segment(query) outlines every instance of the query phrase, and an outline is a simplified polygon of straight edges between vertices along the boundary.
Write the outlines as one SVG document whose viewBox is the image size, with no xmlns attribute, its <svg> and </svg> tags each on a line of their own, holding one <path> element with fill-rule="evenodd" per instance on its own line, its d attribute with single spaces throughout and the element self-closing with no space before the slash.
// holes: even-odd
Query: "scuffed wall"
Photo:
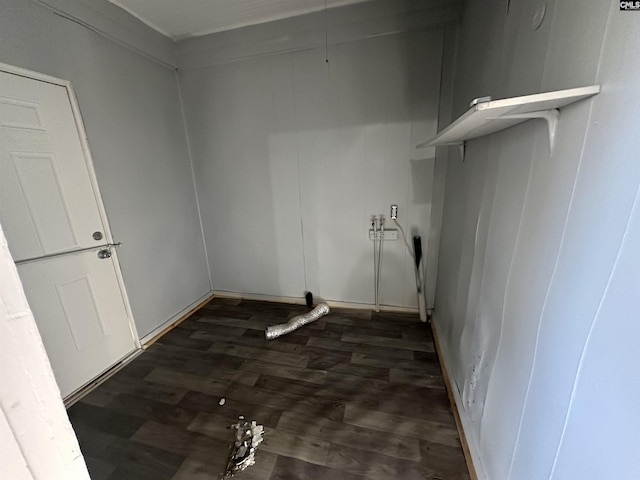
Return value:
<svg viewBox="0 0 640 480">
<path fill-rule="evenodd" d="M 453 108 L 456 117 L 466 109 L 470 98 L 488 95 L 498 98 L 601 83 L 601 95 L 562 109 L 554 153 L 550 154 L 545 124 L 534 120 L 491 136 L 468 142 L 464 163 L 456 149 L 449 149 L 435 319 L 448 368 L 457 387 L 465 430 L 482 479 L 503 480 L 639 478 L 640 467 L 631 450 L 639 445 L 638 414 L 627 403 L 639 393 L 638 382 L 625 382 L 624 378 L 638 378 L 631 368 L 640 359 L 628 337 L 638 335 L 636 297 L 640 287 L 637 276 L 640 260 L 630 241 L 638 234 L 636 197 L 640 183 L 640 164 L 635 153 L 640 145 L 631 127 L 640 120 L 635 108 L 640 102 L 640 62 L 632 49 L 640 40 L 640 24 L 631 12 L 620 12 L 616 2 L 582 1 L 546 1 L 546 17 L 538 30 L 532 28 L 532 18 L 543 1 L 469 1 L 460 30 Z"/>
</svg>

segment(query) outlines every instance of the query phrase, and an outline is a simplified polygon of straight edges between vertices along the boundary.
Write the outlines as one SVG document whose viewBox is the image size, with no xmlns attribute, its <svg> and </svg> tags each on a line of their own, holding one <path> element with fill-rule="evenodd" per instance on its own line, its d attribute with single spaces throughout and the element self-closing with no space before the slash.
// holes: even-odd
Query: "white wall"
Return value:
<svg viewBox="0 0 640 480">
<path fill-rule="evenodd" d="M 208 293 L 210 289 L 175 74 L 166 64 L 176 63 L 172 42 L 153 31 L 111 4 L 96 0 L 48 0 L 53 7 L 64 9 L 55 13 L 41 4 L 30 0 L 0 0 L 0 61 L 73 81 L 84 120 L 101 190 L 114 237 L 123 244 L 118 254 L 139 335 L 144 336 Z M 111 38 L 97 34 L 92 28 L 100 31 Z M 60 15 L 72 17 L 72 21 Z"/>
<path fill-rule="evenodd" d="M 0 225 L 0 457 L 0 475 L 6 480 L 43 480 L 48 479 L 89 480 L 89 475 L 76 438 L 68 418 L 34 319 L 30 310 L 3 232 Z"/>
<path fill-rule="evenodd" d="M 636 245 L 640 230 L 637 197 L 640 180 L 640 165 L 635 157 L 640 143 L 634 129 L 639 120 L 635 108 L 640 102 L 640 63 L 633 49 L 640 39 L 640 25 L 633 13 L 619 12 L 617 3 L 594 1 L 547 1 L 547 15 L 539 31 L 529 26 L 538 2 L 512 0 L 506 17 L 507 1 L 471 1 L 464 15 L 460 33 L 453 111 L 461 114 L 470 98 L 486 95 L 496 98 L 601 83 L 602 94 L 562 110 L 554 154 L 549 154 L 545 125 L 535 121 L 468 143 L 464 164 L 454 149 L 449 152 L 435 319 L 448 365 L 459 393 L 465 430 L 482 477 L 499 480 L 639 478 L 640 470 L 637 454 L 640 432 L 635 398 L 640 394 L 635 367 L 640 359 L 633 341 L 640 333 L 637 321 L 640 259 Z"/>
<path fill-rule="evenodd" d="M 422 235 L 425 252 L 430 223 L 434 149 L 418 150 L 414 146 L 437 130 L 443 29 L 396 34 L 330 44 L 327 64 L 323 46 L 222 63 L 210 37 L 178 45 L 179 52 L 198 52 L 197 62 L 187 55 L 180 74 L 214 290 L 301 298 L 307 289 L 323 299 L 373 304 L 373 246 L 367 235 L 371 215 L 383 213 L 388 217 L 390 204 L 399 204 L 401 223 L 409 235 L 415 231 Z M 384 243 L 381 296 L 383 304 L 408 307 L 417 306 L 412 260 L 401 241 Z M 212 65 L 199 67 L 210 51 Z M 274 26 L 270 31 L 288 36 Z M 247 45 L 243 45 L 243 58 L 247 55 Z M 304 18 L 297 20 L 308 29 Z"/>
</svg>

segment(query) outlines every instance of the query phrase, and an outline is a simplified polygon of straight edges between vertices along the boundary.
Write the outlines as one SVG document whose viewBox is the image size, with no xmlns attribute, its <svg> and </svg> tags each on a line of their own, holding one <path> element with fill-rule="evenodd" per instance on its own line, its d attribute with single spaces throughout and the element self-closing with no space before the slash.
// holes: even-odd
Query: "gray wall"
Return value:
<svg viewBox="0 0 640 480">
<path fill-rule="evenodd" d="M 463 422 L 482 479 L 628 479 L 640 477 L 638 455 L 640 415 L 635 405 L 640 389 L 637 372 L 640 355 L 634 341 L 640 337 L 638 318 L 640 212 L 638 205 L 640 174 L 637 106 L 640 102 L 640 62 L 634 48 L 640 40 L 640 26 L 634 13 L 619 12 L 618 3 L 596 1 L 547 1 L 547 15 L 539 31 L 530 27 L 537 1 L 512 0 L 506 16 L 507 1 L 469 1 L 460 30 L 453 110 L 457 117 L 472 98 L 489 94 L 496 98 L 601 83 L 602 91 L 598 96 L 562 109 L 554 153 L 550 155 L 545 124 L 534 120 L 495 135 L 468 142 L 464 163 L 455 149 L 449 150 L 435 320 L 447 363 L 458 391 Z"/>
<path fill-rule="evenodd" d="M 106 2 L 59 0 L 51 3 L 65 10 L 56 12 L 36 2 L 21 0 L 0 0 L 0 61 L 72 81 L 79 100 L 103 198 L 114 237 L 123 243 L 119 257 L 135 320 L 141 337 L 152 331 L 207 293 L 210 289 L 192 179 L 175 73 L 150 57 L 168 64 L 176 59 L 171 42 Z M 114 37 L 109 40 L 89 29 L 94 27 Z"/>
<path fill-rule="evenodd" d="M 326 300 L 373 304 L 373 246 L 367 235 L 372 214 L 388 214 L 391 203 L 399 204 L 401 222 L 407 233 L 421 233 L 426 251 L 430 223 L 434 149 L 417 150 L 414 146 L 437 130 L 443 32 L 441 28 L 358 39 L 370 27 L 365 16 L 350 13 L 360 26 L 335 24 L 350 17 L 336 14 L 330 21 L 329 62 L 325 62 L 325 47 L 319 44 L 323 16 L 312 15 L 178 43 L 181 64 L 180 77 L 202 211 L 203 224 L 215 290 L 300 298 L 307 289 Z M 386 305 L 417 307 L 412 261 L 402 241 L 384 243 L 381 301 Z M 221 54 L 228 50 L 240 57 L 236 62 Z M 430 26 L 441 17 L 434 15 L 427 20 Z M 271 38 L 276 36 L 286 39 L 284 46 Z"/>
</svg>

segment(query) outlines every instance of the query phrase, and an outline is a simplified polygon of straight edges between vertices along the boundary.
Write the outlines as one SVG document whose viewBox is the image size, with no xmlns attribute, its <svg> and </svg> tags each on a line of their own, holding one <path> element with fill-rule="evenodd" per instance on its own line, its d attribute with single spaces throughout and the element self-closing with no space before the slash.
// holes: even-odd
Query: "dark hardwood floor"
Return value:
<svg viewBox="0 0 640 480">
<path fill-rule="evenodd" d="M 356 310 L 333 310 L 329 315 L 289 335 L 266 342 L 264 328 L 309 310 L 305 307 L 262 302 L 216 299 L 163 337 L 121 371 L 70 408 L 69 413 L 93 480 L 192 480 L 221 479 L 233 436 L 228 427 L 242 415 L 265 426 L 265 441 L 257 450 L 256 464 L 235 477 L 239 480 L 271 480 L 432 479 L 453 480 L 469 478 L 429 327 L 419 322 L 416 315 L 374 313 Z"/>
</svg>

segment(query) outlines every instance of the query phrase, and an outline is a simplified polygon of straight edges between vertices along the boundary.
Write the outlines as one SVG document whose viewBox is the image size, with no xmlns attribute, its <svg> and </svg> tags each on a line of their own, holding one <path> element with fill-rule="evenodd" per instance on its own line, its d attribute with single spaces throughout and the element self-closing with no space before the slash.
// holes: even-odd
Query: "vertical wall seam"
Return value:
<svg viewBox="0 0 640 480">
<path fill-rule="evenodd" d="M 581 152 L 580 159 L 576 171 L 576 177 L 573 184 L 569 203 L 562 230 L 561 238 L 557 252 L 556 259 L 541 310 L 540 317 L 540 321 L 544 317 L 551 289 L 555 278 L 559 263 L 560 256 L 565 242 L 566 232 L 568 221 L 573 204 L 578 180 L 578 173 L 582 164 L 583 152 Z M 534 352 L 532 362 L 532 367 L 530 373 L 522 411 L 516 438 L 516 445 L 512 454 L 509 471 L 507 478 L 509 480 L 511 476 L 517 448 L 518 443 L 520 436 L 525 413 L 536 363 L 542 320 L 538 324 L 534 346 Z M 585 133 L 582 149 L 584 152 L 584 143 L 586 143 L 587 133 Z M 591 116 L 591 105 L 587 121 L 588 126 Z"/>
<path fill-rule="evenodd" d="M 387 188 L 387 175 L 389 160 L 389 144 L 390 122 L 390 96 L 385 96 L 384 120 L 385 128 L 384 155 L 382 186 L 382 195 L 383 199 L 387 198 L 386 194 Z M 381 253 L 383 242 L 383 240 L 381 240 L 378 253 L 381 258 L 380 264 L 378 266 L 378 280 L 377 285 L 379 306 L 383 306 L 383 297 L 382 293 L 383 289 L 383 282 L 382 275 L 383 265 L 382 261 L 384 258 Z M 406 189 L 405 204 L 407 207 L 407 212 L 409 211 L 409 197 L 408 188 Z M 409 214 L 407 213 L 407 223 L 405 229 L 406 232 L 408 229 Z M 405 278 L 403 274 L 402 279 L 403 290 L 404 292 Z M 405 307 L 405 301 L 403 297 L 402 302 L 402 306 Z M 410 175 L 408 175 L 407 184 L 410 182 Z M 381 216 L 386 214 L 384 212 L 380 212 Z M 405 253 L 405 260 L 406 258 L 406 251 Z M 403 263 L 403 270 L 405 266 Z"/>
<path fill-rule="evenodd" d="M 590 326 L 589 331 L 582 349 L 573 385 L 560 439 L 549 478 L 553 478 L 566 432 L 569 418 L 574 401 L 578 382 L 583 368 L 585 354 L 590 343 L 595 326 L 598 322 L 601 311 L 615 272 L 620 261 L 621 254 L 628 235 L 629 227 L 633 215 L 637 209 L 640 192 L 640 188 L 638 188 L 631 208 L 628 217 L 623 235 L 616 253 L 616 257 L 612 266 L 602 295 Z"/>
<path fill-rule="evenodd" d="M 301 248 L 303 267 L 303 274 L 305 293 L 308 292 L 308 285 L 305 244 L 304 227 L 303 202 L 301 182 L 300 150 L 298 137 L 299 133 L 297 128 L 298 122 L 298 110 L 296 98 L 295 77 L 295 72 L 293 54 L 289 54 L 291 71 L 292 91 L 292 95 L 294 111 L 295 142 L 296 152 L 298 187 L 299 214 L 300 224 Z"/>
<path fill-rule="evenodd" d="M 509 472 L 507 479 L 510 479 L 514 464 L 518 442 L 522 432 L 522 427 L 534 375 L 539 345 L 542 320 L 545 314 L 551 289 L 555 279 L 559 263 L 560 256 L 565 243 L 567 226 L 571 211 L 574 203 L 579 175 L 583 162 L 590 125 L 593 112 L 593 100 L 590 100 L 589 109 L 585 126 L 585 130 L 578 163 L 576 170 L 576 176 L 572 188 L 566 216 L 562 229 L 561 237 L 555 262 L 541 310 L 534 346 L 534 351 L 531 369 L 520 420 L 516 440 L 516 446 L 513 452 Z M 603 55 L 605 42 L 609 28 L 611 15 L 615 6 L 611 6 L 601 44 L 598 64 L 596 68 L 595 78 L 596 84 L 599 76 Z M 559 451 L 561 441 L 564 434 L 564 426 L 563 431 L 559 440 L 549 479 L 552 478 Z M 543 85 L 544 83 L 544 73 L 543 75 Z M 566 418 L 568 417 L 568 410 Z"/>
<path fill-rule="evenodd" d="M 546 11 L 545 17 L 551 17 L 551 24 L 549 27 L 549 38 L 545 55 L 545 59 L 542 70 L 542 74 L 539 91 L 543 91 L 543 88 L 545 84 L 545 80 L 547 75 L 547 69 L 549 61 L 550 53 L 552 49 L 551 41 L 553 37 L 553 28 L 555 23 L 556 17 L 555 13 L 556 11 L 556 2 L 551 2 L 551 7 L 552 11 Z"/>
<path fill-rule="evenodd" d="M 179 103 L 180 105 L 183 126 L 191 172 L 192 181 L 196 203 L 197 211 L 203 245 L 206 264 L 209 281 L 210 292 L 214 290 L 213 279 L 204 229 L 197 185 L 195 174 L 193 158 L 184 105 L 178 69 L 175 69 L 174 74 L 176 82 Z"/>
<path fill-rule="evenodd" d="M 511 479 L 512 472 L 522 428 L 523 421 L 532 381 L 541 327 L 541 321 L 547 301 L 549 295 L 551 283 L 554 277 L 559 261 L 559 255 L 563 242 L 571 204 L 575 190 L 577 181 L 577 174 L 574 183 L 570 198 L 570 202 L 562 229 L 561 238 L 555 262 L 550 279 L 549 286 L 545 295 L 537 327 L 532 362 L 521 414 L 517 429 L 516 438 L 509 465 L 509 469 L 507 475 L 507 480 Z M 546 12 L 546 16 L 551 18 L 551 24 L 549 27 L 549 41 L 547 45 L 541 80 L 540 81 L 539 89 L 541 92 L 544 86 L 551 47 L 551 40 L 553 37 L 553 28 L 555 23 L 556 17 L 553 13 L 555 13 L 555 3 L 552 3 L 553 12 Z M 551 152 L 550 157 L 554 158 Z M 580 171 L 577 168 L 576 172 Z"/>
<path fill-rule="evenodd" d="M 576 375 L 569 400 L 561 434 L 558 443 L 551 471 L 549 475 L 550 480 L 554 475 L 562 443 L 563 443 L 570 411 L 574 400 L 575 389 L 582 365 L 584 353 L 589 342 L 594 324 L 602 304 L 599 304 L 583 348 L 578 364 Z M 600 77 L 600 73 L 604 55 L 604 51 L 611 24 L 611 19 L 613 14 L 617 9 L 617 5 L 612 4 L 610 8 L 600 48 L 599 60 L 596 69 L 595 79 L 597 84 Z M 586 148 L 587 139 L 589 136 L 594 100 L 592 98 L 591 102 L 585 135 L 581 151 L 578 172 L 582 164 Z M 614 264 L 611 272 L 613 272 L 618 261 L 618 257 L 628 229 L 628 221 Z M 605 287 L 601 301 L 603 300 L 609 285 L 611 277 L 610 276 Z M 634 210 L 638 195 L 637 192 L 634 201 L 634 205 L 630 211 L 629 220 Z M 577 183 L 578 175 L 576 175 L 576 185 Z M 573 202 L 573 193 L 571 201 Z"/>
<path fill-rule="evenodd" d="M 427 282 L 430 276 L 431 264 L 435 263 L 435 274 L 433 280 L 436 284 L 437 278 L 437 256 L 434 262 L 431 252 L 432 248 L 437 252 L 439 248 L 439 238 L 432 243 L 431 245 L 434 213 L 434 196 L 436 177 L 437 147 L 434 148 L 431 201 L 429 208 L 429 225 L 426 234 L 426 247 L 423 256 L 424 263 L 423 294 L 427 311 L 435 309 L 435 284 L 434 286 L 434 297 L 431 303 L 429 298 Z M 442 28 L 440 64 L 440 72 L 438 98 L 438 116 L 436 124 L 436 131 L 441 131 L 441 118 L 443 102 L 444 69 L 447 32 L 447 28 Z M 441 147 L 444 153 L 444 161 L 448 160 L 448 147 Z M 412 65 L 415 65 L 415 42 L 412 43 L 414 55 L 412 59 Z M 413 140 L 414 123 L 412 115 L 411 134 Z M 453 81 L 450 89 L 451 97 L 453 96 Z M 451 112 L 448 112 L 449 118 L 451 117 Z M 444 179 L 446 184 L 446 178 Z M 440 229 L 441 234 L 441 224 Z"/>
</svg>

